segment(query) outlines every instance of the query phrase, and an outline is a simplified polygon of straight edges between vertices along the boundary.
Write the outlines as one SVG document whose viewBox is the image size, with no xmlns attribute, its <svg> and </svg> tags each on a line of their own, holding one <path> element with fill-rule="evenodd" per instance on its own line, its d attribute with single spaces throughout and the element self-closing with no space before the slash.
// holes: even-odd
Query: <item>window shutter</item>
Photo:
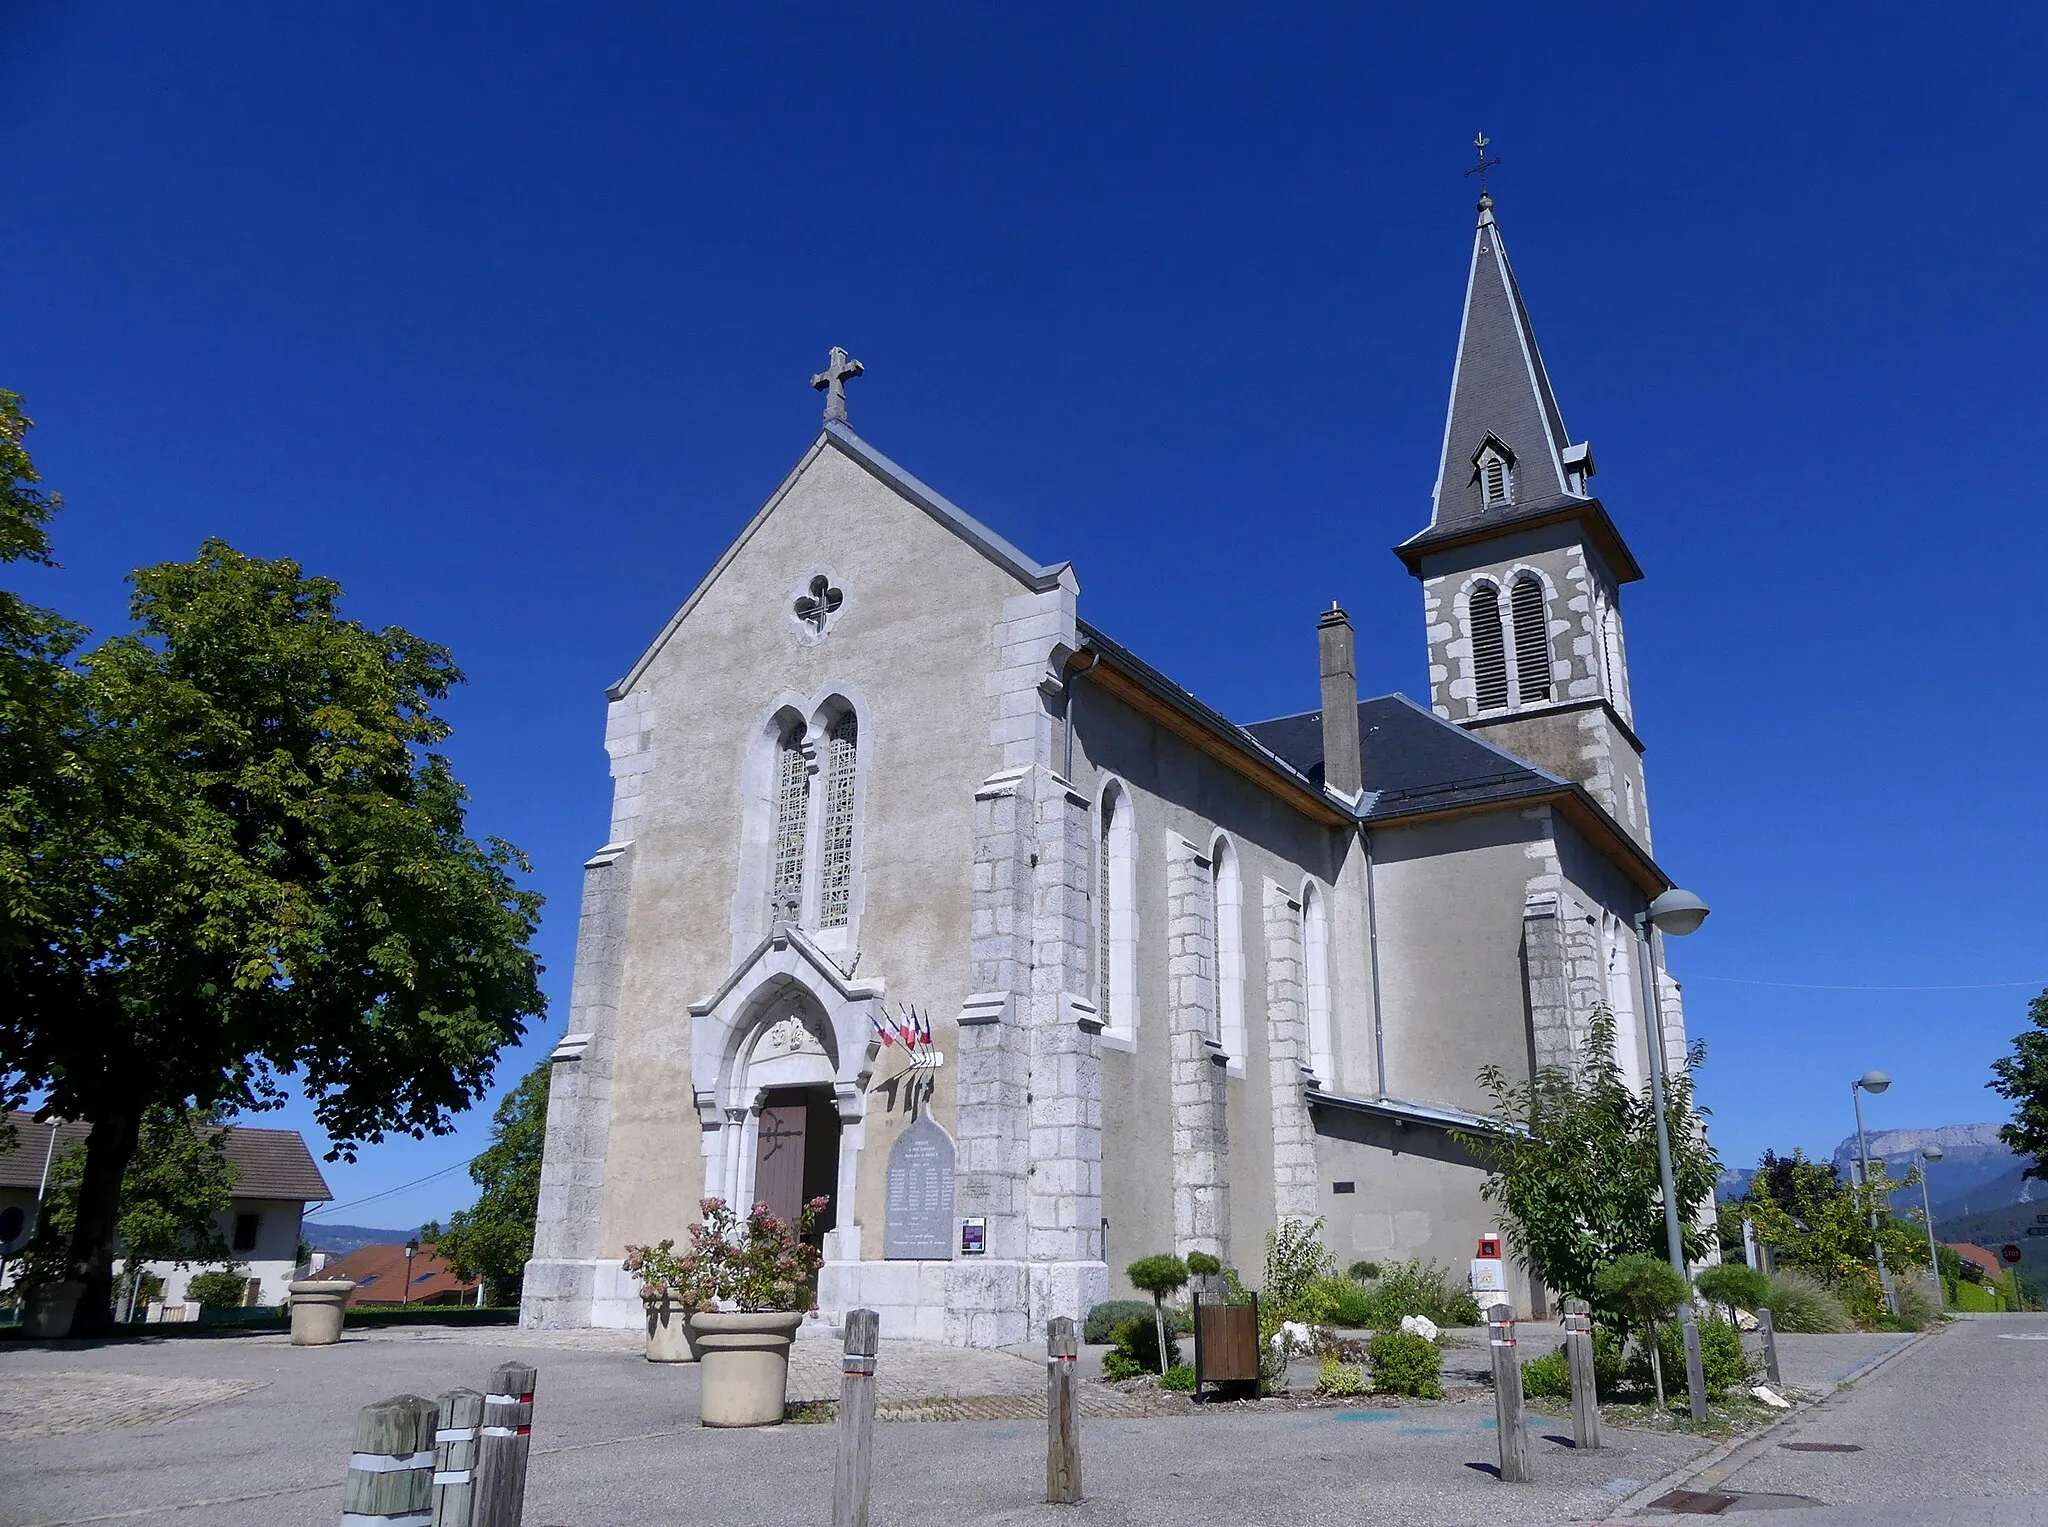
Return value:
<svg viewBox="0 0 2048 1527">
<path fill-rule="evenodd" d="M 1473 589 L 1468 603 L 1476 684 L 1476 703 L 1481 711 L 1504 708 L 1509 698 L 1505 643 L 1498 590 L 1493 584 L 1481 584 Z"/>
<path fill-rule="evenodd" d="M 1548 636 L 1546 603 L 1540 581 L 1532 575 L 1524 574 L 1514 585 L 1512 599 L 1516 654 L 1516 672 L 1520 702 L 1524 704 L 1551 699 L 1552 689 L 1551 658 Z"/>
</svg>

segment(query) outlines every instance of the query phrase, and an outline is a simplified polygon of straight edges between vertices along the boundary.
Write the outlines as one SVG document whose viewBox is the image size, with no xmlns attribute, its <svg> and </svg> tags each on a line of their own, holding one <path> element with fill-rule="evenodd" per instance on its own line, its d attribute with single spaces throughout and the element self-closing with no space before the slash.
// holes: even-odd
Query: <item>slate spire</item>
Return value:
<svg viewBox="0 0 2048 1527">
<path fill-rule="evenodd" d="M 1592 466 L 1589 449 L 1571 444 L 1494 216 L 1492 197 L 1482 191 L 1433 509 L 1432 530 L 1475 524 L 1585 497 Z"/>
</svg>

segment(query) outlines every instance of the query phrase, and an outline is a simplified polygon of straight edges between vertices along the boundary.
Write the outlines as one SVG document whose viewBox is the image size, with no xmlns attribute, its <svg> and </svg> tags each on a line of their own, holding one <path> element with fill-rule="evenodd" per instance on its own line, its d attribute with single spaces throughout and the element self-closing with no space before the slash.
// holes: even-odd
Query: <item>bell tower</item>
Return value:
<svg viewBox="0 0 2048 1527">
<path fill-rule="evenodd" d="M 1429 526 L 1394 549 L 1423 587 L 1431 704 L 1435 712 L 1521 757 L 1582 784 L 1641 844 L 1651 843 L 1640 739 L 1636 734 L 1621 618 L 1620 589 L 1643 574 L 1590 484 L 1596 470 L 1591 448 L 1568 434 L 1502 239 L 1490 194 L 1482 191 Z"/>
</svg>

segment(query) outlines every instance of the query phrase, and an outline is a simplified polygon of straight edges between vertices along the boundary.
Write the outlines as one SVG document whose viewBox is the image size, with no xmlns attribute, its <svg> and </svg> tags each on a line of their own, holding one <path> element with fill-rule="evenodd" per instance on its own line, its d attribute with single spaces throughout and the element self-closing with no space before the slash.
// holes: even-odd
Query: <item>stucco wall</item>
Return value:
<svg viewBox="0 0 2048 1527">
<path fill-rule="evenodd" d="M 1338 833 L 1309 820 L 1085 680 L 1074 686 L 1075 785 L 1097 803 L 1111 774 L 1123 783 L 1137 822 L 1138 1028 L 1134 1047 L 1105 1038 L 1103 1061 L 1103 1196 L 1112 1290 L 1119 1297 L 1131 1296 L 1121 1270 L 1136 1257 L 1174 1248 L 1171 1067 L 1168 1042 L 1167 859 L 1184 839 L 1206 854 L 1218 829 L 1228 835 L 1239 857 L 1247 1053 L 1228 1067 L 1226 1083 L 1231 1244 L 1225 1260 L 1256 1268 L 1265 1233 L 1273 1224 L 1273 1144 L 1263 887 L 1268 878 L 1298 896 L 1305 878 L 1313 874 L 1329 893 Z M 1333 958 L 1333 1010 L 1343 1044 L 1355 1044 L 1351 1029 L 1371 1034 L 1367 994 L 1358 983 L 1345 983 L 1341 963 Z"/>
<path fill-rule="evenodd" d="M 633 828 L 637 862 L 631 892 L 599 1257 L 618 1257 L 624 1244 L 681 1234 L 703 1189 L 699 1123 L 691 1102 L 688 1004 L 714 990 L 731 970 L 741 855 L 741 782 L 750 744 L 781 699 L 814 703 L 835 692 L 853 700 L 859 714 L 862 792 L 855 877 L 861 977 L 885 979 L 890 1002 L 910 1001 L 935 1020 L 941 1050 L 953 1053 L 952 1022 L 967 991 L 974 790 L 1002 761 L 989 736 L 997 704 L 983 689 L 996 655 L 992 631 L 1020 583 L 835 449 L 822 450 L 708 588 L 635 686 L 648 700 L 654 761 Z M 879 1255 L 886 1153 L 908 1120 L 906 1091 L 869 1094 L 856 1216 L 867 1229 L 865 1255 Z M 844 603 L 824 639 L 806 645 L 789 620 L 791 603 L 817 571 L 844 592 Z M 939 1073 L 932 1114 L 953 1127 L 951 1072 Z M 886 1052 L 876 1079 L 892 1075 L 899 1052 Z"/>
<path fill-rule="evenodd" d="M 1530 1056 L 1522 956 L 1522 916 L 1528 882 L 1550 856 L 1548 813 L 1509 809 L 1409 826 L 1392 825 L 1373 829 L 1388 1092 L 1393 1097 L 1472 1110 L 1487 1104 L 1474 1076 L 1488 1063 L 1526 1074 Z"/>
</svg>

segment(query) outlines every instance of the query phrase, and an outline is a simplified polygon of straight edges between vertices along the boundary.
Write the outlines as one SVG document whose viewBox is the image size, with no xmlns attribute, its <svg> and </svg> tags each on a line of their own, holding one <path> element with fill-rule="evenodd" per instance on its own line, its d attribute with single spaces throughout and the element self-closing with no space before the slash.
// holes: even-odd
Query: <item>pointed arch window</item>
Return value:
<svg viewBox="0 0 2048 1527">
<path fill-rule="evenodd" d="M 1237 856 L 1228 839 L 1218 838 L 1211 855 L 1212 904 L 1215 931 L 1217 1036 L 1228 1063 L 1241 1068 L 1246 1058 L 1246 1033 L 1244 1011 L 1245 957 L 1243 938 L 1243 896 Z"/>
<path fill-rule="evenodd" d="M 1546 593 L 1536 574 L 1524 573 L 1514 582 L 1511 597 L 1515 642 L 1515 661 L 1518 701 L 1522 706 L 1552 698 L 1552 678 Z"/>
<path fill-rule="evenodd" d="M 793 724 L 782 733 L 777 745 L 770 892 L 771 917 L 795 923 L 803 911 L 804 867 L 809 809 L 810 780 L 809 763 L 803 748 L 802 726 Z"/>
<path fill-rule="evenodd" d="M 823 826 L 820 878 L 819 926 L 842 927 L 848 923 L 851 901 L 854 821 L 858 755 L 858 725 L 855 713 L 848 709 L 834 720 L 828 732 L 824 777 Z"/>
<path fill-rule="evenodd" d="M 1480 712 L 1505 708 L 1509 701 L 1507 657 L 1499 588 L 1491 583 L 1481 583 L 1472 588 L 1467 605 L 1475 683 L 1475 705 Z"/>
<path fill-rule="evenodd" d="M 1301 907 L 1304 991 L 1307 1021 L 1310 1070 L 1325 1088 L 1334 1083 L 1334 1051 L 1329 959 L 1329 929 L 1323 893 L 1312 881 L 1303 888 Z"/>
</svg>

